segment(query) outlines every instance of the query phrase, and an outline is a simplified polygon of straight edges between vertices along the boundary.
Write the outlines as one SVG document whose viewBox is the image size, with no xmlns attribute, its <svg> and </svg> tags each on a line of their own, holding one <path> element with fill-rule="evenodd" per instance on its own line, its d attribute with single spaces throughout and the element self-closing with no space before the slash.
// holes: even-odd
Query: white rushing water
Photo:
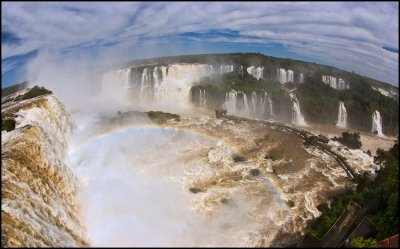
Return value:
<svg viewBox="0 0 400 249">
<path fill-rule="evenodd" d="M 231 92 L 226 93 L 225 97 L 225 101 L 222 107 L 227 110 L 231 114 L 259 119 L 274 118 L 273 103 L 271 98 L 265 90 L 262 94 L 257 94 L 254 90 L 251 94 L 251 101 L 249 102 L 246 94 L 242 92 L 238 92 L 234 90 L 229 91 Z M 243 105 L 238 101 L 238 94 L 243 95 Z"/>
<path fill-rule="evenodd" d="M 226 73 L 233 72 L 234 70 L 234 66 L 232 65 L 227 65 L 224 64 L 220 65 L 220 73 L 221 75 Z"/>
<path fill-rule="evenodd" d="M 242 77 L 243 75 L 243 67 L 241 64 L 239 67 L 239 73 Z"/>
<path fill-rule="evenodd" d="M 294 72 L 292 70 L 288 70 L 287 73 L 287 82 L 292 82 L 293 84 L 294 80 Z"/>
<path fill-rule="evenodd" d="M 207 104 L 207 97 L 205 89 L 202 90 L 201 88 L 199 91 L 199 104 L 201 108 L 206 108 Z"/>
<path fill-rule="evenodd" d="M 183 108 L 187 108 L 188 106 L 191 87 L 204 76 L 210 76 L 214 74 L 214 70 L 212 65 L 204 64 L 190 64 L 178 63 L 165 66 L 154 66 L 136 67 L 112 71 L 103 75 L 99 98 L 109 98 L 119 103 L 124 104 L 129 103 L 133 106 L 147 106 L 151 103 L 156 104 L 160 106 L 167 105 Z M 233 71 L 233 65 L 221 65 L 221 73 L 229 72 Z"/>
<path fill-rule="evenodd" d="M 343 128 L 347 128 L 347 112 L 343 101 L 341 101 L 339 102 L 338 119 L 336 125 L 337 126 Z"/>
<path fill-rule="evenodd" d="M 101 135 L 97 135 L 81 144 L 80 134 L 76 133 L 71 140 L 71 148 L 68 159 L 82 183 L 83 187 L 81 199 L 86 211 L 85 221 L 92 246 L 253 246 L 263 239 L 269 243 L 278 231 L 274 228 L 283 222 L 291 222 L 287 217 L 288 207 L 271 181 L 263 177 L 240 181 L 234 186 L 223 185 L 233 172 L 244 172 L 244 167 L 255 167 L 248 164 L 242 165 L 235 163 L 232 159 L 233 150 L 219 142 L 214 141 L 207 137 L 191 132 L 174 128 L 148 127 L 149 121 L 143 121 L 135 127 L 118 127 Z M 195 194 L 190 191 L 191 187 L 204 185 L 205 191 Z M 260 231 L 261 226 L 269 226 L 272 230 L 267 233 Z M 92 131 L 102 125 L 85 126 Z M 217 186 L 211 183 L 208 179 L 215 179 Z M 262 224 L 257 223 L 262 219 Z"/>
<path fill-rule="evenodd" d="M 287 74 L 285 70 L 286 69 L 280 68 L 278 69 L 277 70 L 277 77 L 279 82 L 282 83 L 282 84 L 287 82 Z"/>
<path fill-rule="evenodd" d="M 372 117 L 372 132 L 377 132 L 377 135 L 380 136 L 384 136 L 383 132 L 382 131 L 382 119 L 379 111 L 376 110 L 373 114 Z"/>
<path fill-rule="evenodd" d="M 10 102 L 2 106 L 2 111 L 13 113 L 16 110 L 16 129 L 2 134 L 2 248 L 4 243 L 7 247 L 80 247 L 88 245 L 79 202 L 76 195 L 80 188 L 76 177 L 73 172 L 64 161 L 68 149 L 67 138 L 71 132 L 73 127 L 70 117 L 63 104 L 54 94 L 41 96 L 16 103 Z"/>
<path fill-rule="evenodd" d="M 294 94 L 291 93 L 290 95 L 292 99 L 293 106 L 292 107 L 292 119 L 291 123 L 300 126 L 308 126 L 301 112 L 300 105 L 297 98 Z"/>
<path fill-rule="evenodd" d="M 255 66 L 251 66 L 247 68 L 247 72 L 258 80 L 262 78 L 263 78 L 264 67 L 258 67 L 256 68 Z"/>
</svg>

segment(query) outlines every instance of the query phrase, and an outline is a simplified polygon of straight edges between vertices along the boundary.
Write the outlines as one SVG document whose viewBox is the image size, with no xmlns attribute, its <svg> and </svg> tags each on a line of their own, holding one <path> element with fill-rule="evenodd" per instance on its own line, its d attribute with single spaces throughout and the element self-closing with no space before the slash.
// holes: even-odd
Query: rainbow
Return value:
<svg viewBox="0 0 400 249">
<path fill-rule="evenodd" d="M 211 142 L 215 144 L 222 144 L 223 147 L 228 149 L 232 154 L 242 155 L 241 150 L 231 144 L 229 144 L 217 137 L 188 127 L 180 127 L 169 125 L 159 125 L 152 123 L 142 123 L 140 124 L 135 124 L 121 125 L 104 131 L 94 135 L 90 137 L 83 142 L 74 147 L 71 152 L 78 150 L 82 147 L 89 144 L 111 136 L 123 133 L 130 130 L 134 131 L 141 130 L 155 130 L 178 131 L 182 131 L 186 133 L 198 136 L 206 139 Z M 287 200 L 288 198 L 284 192 L 281 185 L 276 177 L 269 174 L 265 176 L 280 196 L 282 200 Z"/>
<path fill-rule="evenodd" d="M 142 124 L 135 124 L 121 125 L 117 127 L 108 129 L 100 132 L 91 136 L 82 143 L 78 144 L 79 145 L 74 146 L 73 150 L 76 150 L 83 146 L 111 136 L 123 133 L 130 130 L 134 131 L 141 130 L 154 130 L 177 131 L 182 131 L 188 134 L 194 135 L 203 138 L 207 139 L 207 140 L 216 144 L 222 144 L 222 146 L 227 148 L 231 150 L 235 154 L 242 155 L 241 150 L 236 147 L 235 145 L 229 144 L 224 141 L 220 138 L 210 134 L 194 129 L 187 127 L 183 127 L 168 125 L 163 125 L 140 123 Z"/>
</svg>

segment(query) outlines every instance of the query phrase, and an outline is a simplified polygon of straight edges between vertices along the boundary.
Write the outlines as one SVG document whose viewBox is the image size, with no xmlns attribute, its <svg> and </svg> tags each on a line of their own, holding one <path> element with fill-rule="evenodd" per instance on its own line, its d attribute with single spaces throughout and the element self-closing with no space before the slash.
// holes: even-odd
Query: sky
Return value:
<svg viewBox="0 0 400 249">
<path fill-rule="evenodd" d="M 398 87 L 399 41 L 399 2 L 117 2 L 2 2 L 1 27 L 2 88 L 30 78 L 29 65 L 42 57 L 52 57 L 58 62 L 75 58 L 76 64 L 82 66 L 122 62 L 135 59 L 184 54 L 247 52 L 258 52 L 268 55 L 314 62 L 332 66 L 386 82 Z"/>
</svg>

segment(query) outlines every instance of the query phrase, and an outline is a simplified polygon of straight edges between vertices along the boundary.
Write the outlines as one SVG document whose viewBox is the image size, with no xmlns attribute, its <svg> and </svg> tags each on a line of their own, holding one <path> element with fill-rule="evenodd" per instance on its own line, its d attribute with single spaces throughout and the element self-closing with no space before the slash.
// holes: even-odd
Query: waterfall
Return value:
<svg viewBox="0 0 400 249">
<path fill-rule="evenodd" d="M 272 99 L 271 98 L 266 91 L 265 94 L 266 101 L 268 101 L 269 105 L 269 114 L 272 118 L 274 116 L 273 107 Z"/>
<path fill-rule="evenodd" d="M 249 112 L 249 108 L 248 104 L 247 95 L 245 93 L 241 92 L 243 94 L 243 98 L 245 110 L 245 113 L 248 114 Z"/>
<path fill-rule="evenodd" d="M 223 75 L 225 73 L 233 72 L 233 65 L 226 65 L 222 64 L 221 66 L 220 64 L 220 74 Z"/>
<path fill-rule="evenodd" d="M 239 67 L 239 73 L 242 77 L 243 75 L 243 67 L 241 64 Z"/>
<path fill-rule="evenodd" d="M 336 125 L 337 126 L 342 128 L 346 128 L 347 126 L 347 112 L 343 101 L 340 101 L 339 104 L 338 119 Z"/>
<path fill-rule="evenodd" d="M 252 101 L 252 108 L 253 114 L 256 114 L 257 110 L 257 95 L 255 91 L 254 92 L 253 90 L 251 99 Z"/>
<path fill-rule="evenodd" d="M 296 96 L 292 94 L 291 95 L 293 103 L 292 112 L 292 122 L 290 123 L 300 126 L 308 126 L 302 114 L 301 113 L 300 105 L 298 101 Z"/>
<path fill-rule="evenodd" d="M 338 82 L 337 89 L 342 90 L 346 89 L 347 88 L 346 85 L 345 81 L 343 79 L 339 78 Z"/>
<path fill-rule="evenodd" d="M 294 72 L 292 70 L 288 70 L 287 73 L 287 82 L 292 82 L 293 84 L 294 80 L 293 81 L 294 78 Z"/>
<path fill-rule="evenodd" d="M 304 78 L 303 73 L 300 73 L 300 76 L 299 83 L 304 83 Z"/>
<path fill-rule="evenodd" d="M 141 78 L 140 91 L 140 99 L 143 100 L 147 100 L 147 92 L 149 85 L 150 79 L 149 75 L 149 71 L 148 71 L 147 67 L 143 69 Z"/>
<path fill-rule="evenodd" d="M 199 92 L 200 90 L 199 95 L 199 104 L 201 108 L 206 108 L 207 100 L 205 88 L 204 90 L 202 90 L 200 88 Z"/>
<path fill-rule="evenodd" d="M 265 91 L 264 93 L 264 97 L 261 95 L 260 94 L 259 101 L 258 105 L 259 107 L 258 116 L 261 120 L 262 119 L 266 116 L 265 112 L 265 108 L 266 102 L 267 101 L 265 95 Z"/>
<path fill-rule="evenodd" d="M 264 67 L 258 67 L 256 70 L 256 77 L 258 81 L 260 79 L 263 78 Z"/>
<path fill-rule="evenodd" d="M 249 74 L 251 75 L 258 80 L 264 77 L 263 76 L 264 67 L 259 67 L 255 68 L 255 66 L 251 66 L 247 68 L 248 75 Z"/>
<path fill-rule="evenodd" d="M 158 104 L 162 105 L 166 103 L 171 104 L 170 102 L 177 102 L 181 107 L 185 108 L 189 107 L 190 101 L 190 90 L 196 81 L 200 81 L 201 77 L 213 75 L 214 73 L 213 65 L 203 64 L 191 64 L 178 63 L 165 66 L 141 66 L 107 72 L 103 75 L 102 80 L 100 94 L 114 99 L 124 105 L 134 103 L 140 106 L 151 104 Z M 222 69 L 225 71 L 233 71 L 233 65 L 223 65 Z"/>
<path fill-rule="evenodd" d="M 225 99 L 225 103 L 223 104 L 223 108 L 227 110 L 228 113 L 234 114 L 236 113 L 236 109 L 237 93 L 235 90 L 231 90 L 230 92 L 226 93 Z"/>
<path fill-rule="evenodd" d="M 157 100 L 160 100 L 164 94 L 164 88 L 165 86 L 163 73 L 163 69 L 161 66 L 161 68 L 156 66 L 153 71 L 153 80 L 154 90 L 154 94 Z"/>
<path fill-rule="evenodd" d="M 287 74 L 285 70 L 286 69 L 279 68 L 278 73 L 278 81 L 283 84 L 284 83 L 288 82 L 287 78 Z"/>
<path fill-rule="evenodd" d="M 322 77 L 322 81 L 326 84 L 330 86 L 335 89 L 337 89 L 337 81 L 335 77 L 331 76 L 329 76 L 323 75 Z"/>
<path fill-rule="evenodd" d="M 372 130 L 370 131 L 374 132 L 376 131 L 378 136 L 384 136 L 384 135 L 382 131 L 382 119 L 379 111 L 376 110 L 373 114 L 372 117 Z"/>
<path fill-rule="evenodd" d="M 10 102 L 9 108 L 2 106 L 2 112 L 13 113 L 17 116 L 16 120 L 17 125 L 15 130 L 2 134 L 2 228 L 2 247 L 85 247 L 89 246 L 82 221 L 81 210 L 77 196 L 79 185 L 73 171 L 64 161 L 67 151 L 67 138 L 72 129 L 72 124 L 63 104 L 55 95 L 50 94 L 19 102 Z"/>
</svg>

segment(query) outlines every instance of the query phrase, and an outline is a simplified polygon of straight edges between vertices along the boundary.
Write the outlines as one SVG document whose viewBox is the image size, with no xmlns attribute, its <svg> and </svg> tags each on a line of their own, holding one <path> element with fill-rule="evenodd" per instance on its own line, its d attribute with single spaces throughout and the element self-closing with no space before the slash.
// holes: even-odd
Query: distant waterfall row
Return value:
<svg viewBox="0 0 400 249">
<path fill-rule="evenodd" d="M 300 83 L 304 83 L 304 77 L 303 73 L 300 73 L 297 80 L 294 79 L 294 74 L 293 70 L 287 69 L 289 70 L 286 70 L 282 68 L 278 68 L 277 71 L 277 79 L 280 83 L 284 84 L 282 83 L 292 82 L 292 83 L 296 82 Z"/>
<path fill-rule="evenodd" d="M 168 66 L 156 66 L 136 67 L 113 71 L 104 74 L 101 83 L 101 90 L 102 94 L 114 97 L 117 99 L 125 98 L 130 101 L 138 101 L 141 103 L 149 103 L 155 101 L 159 101 L 163 99 L 173 99 L 183 104 L 189 103 L 189 97 L 190 89 L 193 83 L 200 80 L 202 77 L 214 74 L 214 70 L 212 65 L 202 64 L 172 64 Z M 231 67 L 221 67 L 221 71 L 230 71 Z"/>
<path fill-rule="evenodd" d="M 252 67 L 248 67 L 247 70 L 248 74 L 252 75 L 254 77 L 258 80 L 262 78 L 263 78 L 264 68 L 265 67 L 257 67 L 257 68 L 254 66 L 250 66 Z"/>
<path fill-rule="evenodd" d="M 371 132 L 377 132 L 375 133 L 379 136 L 384 136 L 383 132 L 382 131 L 382 119 L 379 111 L 378 110 L 374 110 L 376 111 L 372 114 L 372 127 Z M 339 103 L 338 118 L 336 125 L 337 126 L 341 128 L 347 128 L 347 112 L 343 101 L 340 101 Z"/>
<path fill-rule="evenodd" d="M 225 100 L 223 107 L 225 109 L 231 114 L 238 115 L 248 116 L 260 119 L 270 118 L 274 117 L 273 104 L 271 98 L 266 91 L 262 93 L 257 94 L 254 90 L 251 95 L 251 100 L 249 101 L 247 96 L 244 92 L 232 90 L 230 92 L 226 93 Z"/>
<path fill-rule="evenodd" d="M 335 89 L 341 90 L 348 89 L 349 89 L 349 84 L 342 79 L 340 77 L 337 81 L 336 77 L 324 75 L 322 77 L 322 82 L 323 82 L 328 85 Z"/>
</svg>

